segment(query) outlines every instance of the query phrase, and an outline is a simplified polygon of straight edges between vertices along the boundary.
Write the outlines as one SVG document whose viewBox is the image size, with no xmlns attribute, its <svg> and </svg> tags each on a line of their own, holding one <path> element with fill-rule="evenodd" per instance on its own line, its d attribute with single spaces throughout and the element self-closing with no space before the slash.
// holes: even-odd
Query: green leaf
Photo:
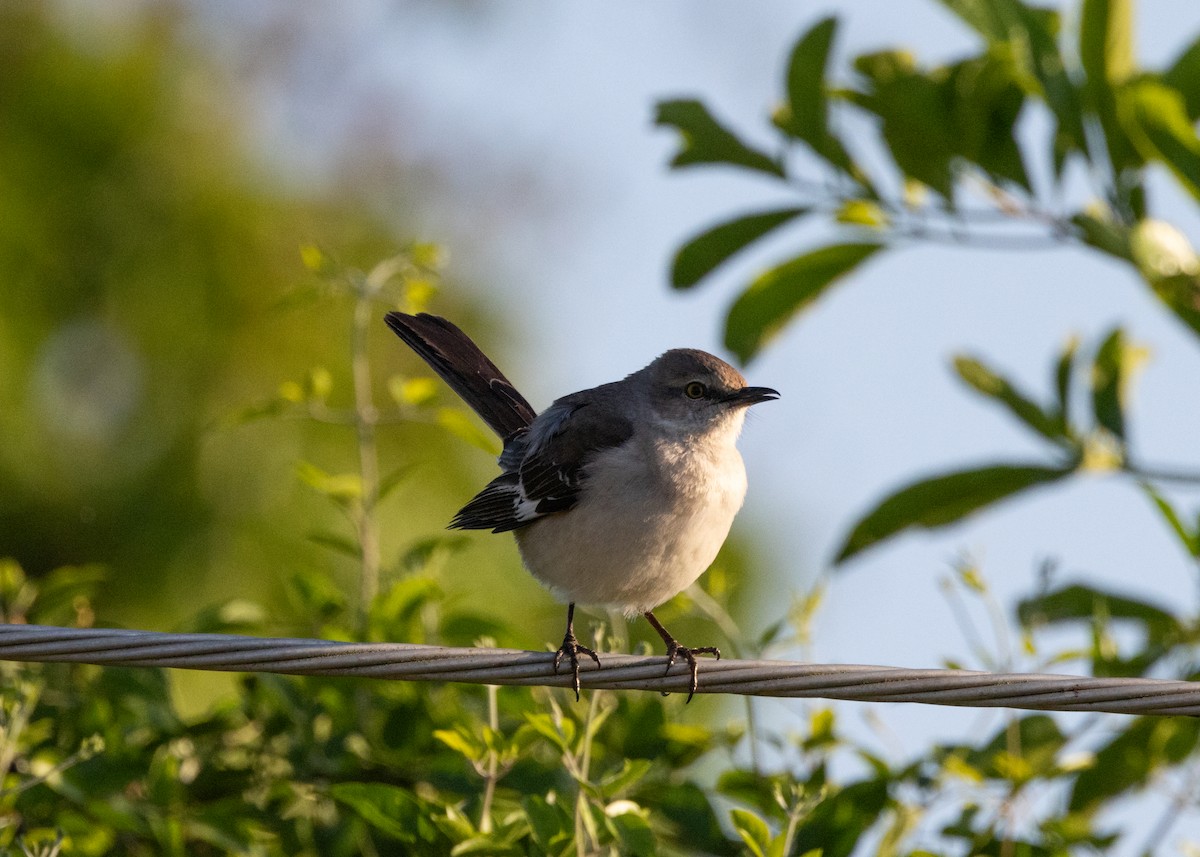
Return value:
<svg viewBox="0 0 1200 857">
<path fill-rule="evenodd" d="M 830 286 L 880 250 L 884 246 L 876 243 L 857 243 L 826 246 L 788 261 L 759 275 L 731 307 L 726 320 L 725 343 L 743 362 L 747 362 L 797 313 L 813 302 Z"/>
<path fill-rule="evenodd" d="M 620 853 L 634 855 L 638 857 L 649 857 L 657 853 L 655 837 L 647 820 L 639 812 L 629 811 L 605 816 L 606 825 L 620 846 Z"/>
<path fill-rule="evenodd" d="M 460 726 L 457 730 L 442 729 L 434 730 L 432 734 L 434 738 L 460 754 L 470 761 L 478 761 L 485 756 L 487 749 L 474 735 L 468 733 Z"/>
<path fill-rule="evenodd" d="M 1045 412 L 1042 408 L 1019 391 L 1006 379 L 975 359 L 964 356 L 954 358 L 954 366 L 960 377 L 975 390 L 1003 404 L 1021 421 L 1048 439 L 1059 442 L 1065 438 L 1064 427 L 1059 419 Z"/>
<path fill-rule="evenodd" d="M 568 829 L 568 820 L 559 805 L 549 803 L 540 795 L 532 795 L 522 799 L 522 806 L 529 822 L 531 834 L 535 843 L 546 852 L 550 852 L 552 847 L 564 839 Z"/>
<path fill-rule="evenodd" d="M 1067 154 L 1086 151 L 1080 95 L 1066 70 L 1056 39 L 1060 16 L 1053 10 L 1028 6 L 1019 0 L 942 0 L 943 4 L 984 37 L 989 45 L 1004 52 L 1012 59 L 1020 73 L 1024 88 L 1042 95 L 1057 121 L 1056 140 L 1056 171 L 1060 172 Z"/>
<path fill-rule="evenodd" d="M 402 787 L 380 783 L 343 782 L 332 785 L 329 790 L 330 796 L 350 809 L 369 825 L 379 831 L 404 842 L 417 842 L 416 825 L 422 811 L 416 798 Z"/>
<path fill-rule="evenodd" d="M 1130 167 L 1140 166 L 1141 162 L 1118 118 L 1115 89 L 1134 73 L 1135 63 L 1132 43 L 1133 19 L 1131 0 L 1083 0 L 1080 25 L 1080 60 L 1086 74 L 1084 93 L 1101 123 L 1113 171 L 1117 174 Z"/>
<path fill-rule="evenodd" d="M 848 94 L 858 106 L 875 114 L 882 122 L 882 132 L 891 156 L 905 176 L 921 182 L 952 202 L 952 182 L 951 163 L 955 153 L 956 133 L 942 80 L 919 72 L 909 53 L 902 51 L 886 51 L 857 57 L 853 67 L 864 77 L 865 91 Z"/>
<path fill-rule="evenodd" d="M 1016 612 L 1022 625 L 1091 622 L 1098 616 L 1134 622 L 1142 626 L 1150 643 L 1162 643 L 1179 638 L 1183 631 L 1180 621 L 1166 609 L 1146 601 L 1082 585 L 1075 584 L 1019 602 Z"/>
<path fill-rule="evenodd" d="M 839 170 L 861 180 L 858 170 L 838 138 L 831 133 L 828 124 L 828 105 L 826 91 L 826 73 L 831 49 L 838 25 L 837 18 L 828 17 L 821 20 L 799 39 L 793 49 L 789 60 L 786 81 L 787 103 L 776 117 L 776 125 L 786 133 L 808 144 L 814 153 Z"/>
<path fill-rule="evenodd" d="M 712 227 L 694 237 L 681 247 L 674 258 L 671 271 L 671 283 L 674 288 L 682 289 L 692 287 L 713 270 L 747 246 L 773 230 L 798 217 L 807 213 L 810 209 L 802 207 L 789 207 L 740 216 Z"/>
<path fill-rule="evenodd" d="M 1131 75 L 1135 68 L 1133 45 L 1133 17 L 1131 0 L 1083 0 L 1080 27 L 1080 61 L 1089 80 L 1119 83 Z"/>
<path fill-rule="evenodd" d="M 748 848 L 755 857 L 766 857 L 770 847 L 771 837 L 770 829 L 765 821 L 757 815 L 747 810 L 736 808 L 731 810 L 731 820 L 734 828 Z"/>
<path fill-rule="evenodd" d="M 1107 216 L 1099 216 L 1089 213 L 1082 213 L 1072 216 L 1072 222 L 1080 231 L 1080 236 L 1085 243 L 1110 255 L 1128 262 L 1133 262 L 1130 229 Z"/>
<path fill-rule="evenodd" d="M 764 172 L 780 178 L 786 176 L 779 161 L 749 146 L 718 122 L 701 102 L 691 99 L 660 101 L 656 115 L 656 124 L 674 127 L 681 134 L 682 146 L 670 163 L 673 168 L 697 164 L 726 164 Z"/>
<path fill-rule="evenodd" d="M 1096 422 L 1121 440 L 1125 440 L 1125 421 L 1122 404 L 1122 388 L 1126 370 L 1124 363 L 1126 350 L 1122 331 L 1117 327 L 1106 337 L 1096 355 L 1093 368 L 1092 389 L 1093 408 Z"/>
<path fill-rule="evenodd" d="M 1033 465 L 997 465 L 938 476 L 912 484 L 891 495 L 855 525 L 835 561 L 841 563 L 869 547 L 910 528 L 935 528 L 959 521 L 970 514 L 1024 490 L 1054 482 L 1073 472 L 1074 467 L 1049 467 Z"/>
<path fill-rule="evenodd" d="M 942 97 L 947 104 L 952 121 L 951 151 L 980 168 L 995 180 L 1012 182 L 1029 192 L 1031 187 L 1020 148 L 1015 140 L 1015 127 L 1025 102 L 1025 94 L 1019 83 L 1017 72 L 1009 58 L 991 52 L 957 63 L 949 68 L 941 85 Z"/>
<path fill-rule="evenodd" d="M 652 764 L 649 760 L 641 759 L 624 759 L 619 770 L 605 776 L 600 780 L 599 785 L 603 794 L 607 796 L 615 796 L 636 784 L 650 771 Z"/>
<path fill-rule="evenodd" d="M 819 847 L 824 857 L 850 857 L 861 837 L 877 823 L 889 804 L 887 779 L 881 778 L 856 782 L 833 792 L 804 816 L 797 828 L 793 844 L 793 853 L 802 853 Z"/>
<path fill-rule="evenodd" d="M 1145 78 L 1124 86 L 1119 91 L 1118 108 L 1123 126 L 1142 156 L 1148 160 L 1158 160 L 1167 166 L 1189 193 L 1200 200 L 1200 141 L 1189 117 L 1183 95 L 1179 91 L 1151 78 Z"/>
<path fill-rule="evenodd" d="M 1073 812 L 1094 813 L 1105 803 L 1114 799 L 1127 799 L 1134 790 L 1149 784 L 1153 778 L 1161 775 L 1166 764 L 1177 764 L 1190 754 L 1200 738 L 1200 719 L 1147 717 L 1138 719 L 1097 752 L 1094 765 L 1078 774 L 1071 795 L 1068 808 Z"/>
<path fill-rule="evenodd" d="M 1194 123 L 1200 116 L 1200 37 L 1181 52 L 1162 76 L 1163 83 L 1179 92 L 1183 99 L 1188 120 Z"/>
<path fill-rule="evenodd" d="M 1142 480 L 1139 485 L 1153 503 L 1163 518 L 1175 534 L 1189 555 L 1200 558 L 1200 528 L 1195 532 L 1189 532 L 1186 526 L 1180 518 L 1174 508 L 1157 490 L 1151 483 Z"/>
</svg>

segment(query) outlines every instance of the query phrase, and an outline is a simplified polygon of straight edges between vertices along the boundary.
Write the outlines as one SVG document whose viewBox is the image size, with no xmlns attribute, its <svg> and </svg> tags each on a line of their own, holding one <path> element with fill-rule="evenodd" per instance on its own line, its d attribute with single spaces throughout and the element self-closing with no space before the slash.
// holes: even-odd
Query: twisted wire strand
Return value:
<svg viewBox="0 0 1200 857">
<path fill-rule="evenodd" d="M 222 634 L 179 634 L 135 630 L 0 624 L 0 661 L 68 662 L 110 666 L 133 666 L 320 676 L 351 676 L 410 681 L 450 681 L 481 684 L 568 687 L 572 681 L 566 672 L 553 673 L 553 653 L 505 649 L 454 648 L 398 643 L 363 644 L 292 638 L 260 638 Z M 909 702 L 956 706 L 1167 715 L 1200 715 L 1200 683 L 1146 678 L 1107 678 L 850 665 L 822 665 L 783 661 L 705 660 L 701 663 L 698 693 L 725 693 L 773 697 L 822 698 L 875 702 Z M 582 688 L 687 693 L 689 668 L 681 662 L 664 671 L 664 658 L 605 653 L 600 670 L 585 658 L 580 674 Z"/>
</svg>

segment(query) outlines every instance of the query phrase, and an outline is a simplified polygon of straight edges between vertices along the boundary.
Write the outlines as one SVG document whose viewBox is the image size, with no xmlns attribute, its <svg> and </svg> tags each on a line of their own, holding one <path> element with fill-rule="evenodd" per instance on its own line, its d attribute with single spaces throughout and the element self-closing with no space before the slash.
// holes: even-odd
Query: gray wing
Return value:
<svg viewBox="0 0 1200 857">
<path fill-rule="evenodd" d="M 570 509 L 576 504 L 590 463 L 599 451 L 621 445 L 633 435 L 633 424 L 607 404 L 606 397 L 578 393 L 560 399 L 535 419 L 529 429 L 511 436 L 499 461 L 505 470 L 455 515 L 449 527 L 461 529 L 490 529 L 494 532 L 510 531 L 529 524 L 541 517 Z"/>
</svg>

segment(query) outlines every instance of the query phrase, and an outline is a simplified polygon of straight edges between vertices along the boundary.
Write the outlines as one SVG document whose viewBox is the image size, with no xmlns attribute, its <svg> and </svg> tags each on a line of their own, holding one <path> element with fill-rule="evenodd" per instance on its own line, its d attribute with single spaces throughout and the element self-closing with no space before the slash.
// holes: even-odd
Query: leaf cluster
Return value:
<svg viewBox="0 0 1200 857">
<path fill-rule="evenodd" d="M 840 22 L 834 16 L 819 21 L 796 41 L 783 74 L 783 97 L 770 118 L 776 145 L 762 148 L 725 125 L 700 100 L 684 99 L 660 102 L 656 121 L 677 131 L 681 143 L 671 166 L 717 165 L 738 168 L 778 185 L 794 202 L 738 215 L 703 231 L 680 247 L 671 266 L 671 283 L 680 290 L 695 287 L 731 258 L 789 227 L 826 218 L 843 237 L 772 264 L 749 281 L 726 314 L 725 345 L 745 362 L 753 358 L 785 325 L 868 261 L 919 240 L 1024 249 L 1073 243 L 1087 246 L 1127 263 L 1153 294 L 1194 333 L 1200 333 L 1200 260 L 1181 231 L 1150 214 L 1145 181 L 1150 166 L 1165 167 L 1183 191 L 1200 200 L 1200 140 L 1194 126 L 1200 111 L 1200 41 L 1194 42 L 1163 70 L 1139 68 L 1132 49 L 1133 0 L 1082 0 L 1073 16 L 1014 0 L 942 0 L 942 5 L 978 36 L 979 51 L 947 65 L 925 67 L 903 47 L 880 50 L 850 58 L 848 76 L 831 65 Z M 1044 138 L 1029 145 L 1021 122 L 1033 110 L 1046 118 Z M 1079 199 L 1071 174 L 1088 176 L 1090 196 Z"/>
</svg>

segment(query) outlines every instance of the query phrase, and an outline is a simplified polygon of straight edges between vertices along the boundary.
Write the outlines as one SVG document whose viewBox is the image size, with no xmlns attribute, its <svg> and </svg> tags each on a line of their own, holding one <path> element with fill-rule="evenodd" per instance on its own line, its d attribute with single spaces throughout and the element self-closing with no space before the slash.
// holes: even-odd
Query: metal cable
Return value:
<svg viewBox="0 0 1200 857">
<path fill-rule="evenodd" d="M 447 648 L 427 645 L 342 643 L 315 639 L 261 638 L 219 634 L 178 634 L 132 630 L 0 624 L 0 660 L 156 667 L 323 676 L 352 676 L 411 681 L 451 681 L 495 685 L 570 686 L 570 675 L 553 672 L 553 653 L 503 649 Z M 701 664 L 698 692 L 882 702 L 915 702 L 941 705 L 1168 715 L 1200 715 L 1200 683 L 1144 678 L 1106 678 L 849 665 L 820 665 L 782 661 L 704 660 Z M 687 664 L 678 663 L 664 673 L 664 658 L 605 653 L 599 670 L 587 658 L 581 665 L 581 686 L 590 689 L 641 690 L 687 693 Z"/>
</svg>

